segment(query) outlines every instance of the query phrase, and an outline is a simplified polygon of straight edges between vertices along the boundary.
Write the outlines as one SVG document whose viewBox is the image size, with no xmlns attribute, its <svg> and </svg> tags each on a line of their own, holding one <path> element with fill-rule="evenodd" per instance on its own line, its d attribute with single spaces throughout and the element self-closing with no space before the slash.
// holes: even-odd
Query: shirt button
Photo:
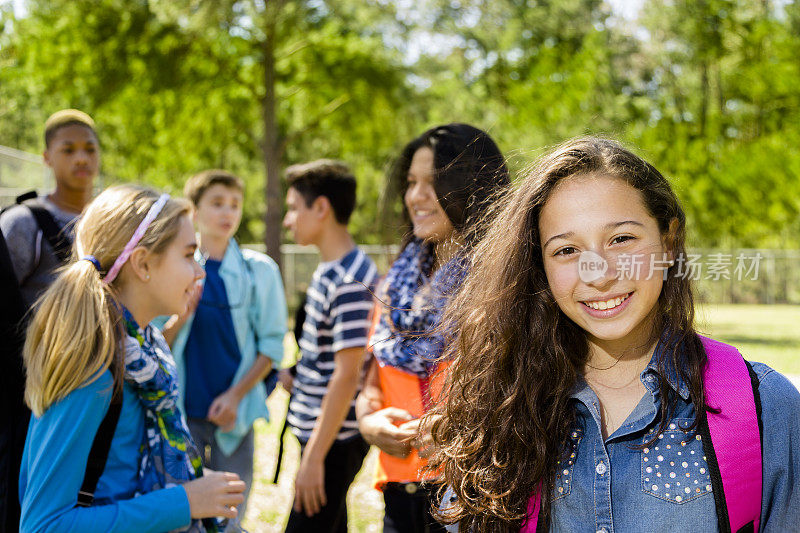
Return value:
<svg viewBox="0 0 800 533">
<path fill-rule="evenodd" d="M 605 474 L 607 470 L 607 466 L 602 461 L 597 464 L 596 469 L 596 473 L 601 476 Z"/>
<path fill-rule="evenodd" d="M 603 528 L 599 530 L 595 533 L 607 533 L 607 532 L 606 528 Z"/>
</svg>

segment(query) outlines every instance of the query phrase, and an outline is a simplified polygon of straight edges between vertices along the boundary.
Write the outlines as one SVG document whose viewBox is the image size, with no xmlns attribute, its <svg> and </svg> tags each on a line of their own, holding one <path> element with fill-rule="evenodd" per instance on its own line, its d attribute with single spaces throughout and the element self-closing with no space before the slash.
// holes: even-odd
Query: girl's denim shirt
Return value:
<svg viewBox="0 0 800 533">
<path fill-rule="evenodd" d="M 696 414 L 686 384 L 679 379 L 674 369 L 667 368 L 666 380 L 675 392 L 676 403 L 667 429 L 649 446 L 641 446 L 651 441 L 658 427 L 660 405 L 659 378 L 655 368 L 660 345 L 640 378 L 647 391 L 623 424 L 605 440 L 602 436 L 600 406 L 597 394 L 581 379 L 571 397 L 576 410 L 576 426 L 570 434 L 570 448 L 558 465 L 558 474 L 554 488 L 550 531 L 563 532 L 719 532 L 712 486 L 701 436 L 680 430 L 693 423 Z M 760 531 L 774 533 L 800 530 L 800 393 L 787 378 L 762 363 L 752 363 L 759 382 L 764 433 L 762 443 L 763 478 Z"/>
</svg>

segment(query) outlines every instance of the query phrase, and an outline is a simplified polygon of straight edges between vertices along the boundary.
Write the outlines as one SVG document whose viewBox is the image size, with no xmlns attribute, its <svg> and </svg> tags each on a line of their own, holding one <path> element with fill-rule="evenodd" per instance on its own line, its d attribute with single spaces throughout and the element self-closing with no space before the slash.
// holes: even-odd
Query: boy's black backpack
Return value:
<svg viewBox="0 0 800 533">
<path fill-rule="evenodd" d="M 24 384 L 25 380 L 22 353 L 29 310 L 24 302 L 4 236 L 0 231 L 0 292 L 3 296 L 3 303 L 0 307 L 0 389 L 3 409 L 0 409 L 0 510 L 0 533 L 19 531 L 20 507 L 18 496 L 18 482 L 22 455 L 30 416 L 30 412 L 24 402 Z M 91 505 L 96 484 L 103 471 L 121 408 L 122 400 L 120 387 L 116 387 L 108 412 L 101 424 L 92 446 L 83 483 L 78 496 L 78 505 L 83 506 Z M 68 261 L 72 243 L 68 235 L 62 232 L 54 218 L 37 197 L 35 190 L 17 197 L 16 203 L 28 208 L 36 220 L 37 224 L 59 260 L 64 264 Z"/>
<path fill-rule="evenodd" d="M 71 239 L 67 233 L 62 232 L 53 216 L 42 203 L 35 191 L 30 191 L 21 195 L 16 198 L 16 204 L 23 205 L 28 208 L 34 217 L 44 237 L 48 242 L 53 250 L 57 258 L 63 263 L 67 263 L 69 256 L 72 243 Z"/>
<path fill-rule="evenodd" d="M 27 310 L 22 298 L 4 237 L 0 231 L 0 292 L 3 296 L 3 302 L 0 306 L 0 383 L 0 392 L 3 409 L 0 409 L 0 494 L 4 494 L 0 502 L 0 531 L 18 531 L 20 511 L 18 499 L 18 487 L 19 469 L 30 413 L 23 402 L 24 382 L 24 374 L 21 354 L 24 341 L 23 319 Z"/>
</svg>

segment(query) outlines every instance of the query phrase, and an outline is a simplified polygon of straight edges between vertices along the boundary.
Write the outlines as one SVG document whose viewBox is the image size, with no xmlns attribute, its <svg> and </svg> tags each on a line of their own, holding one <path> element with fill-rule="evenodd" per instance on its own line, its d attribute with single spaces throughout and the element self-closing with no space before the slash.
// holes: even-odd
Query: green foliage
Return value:
<svg viewBox="0 0 800 533">
<path fill-rule="evenodd" d="M 454 121 L 471 122 L 490 131 L 508 156 L 512 169 L 519 172 L 548 147 L 576 134 L 599 133 L 620 138 L 646 157 L 674 182 L 690 219 L 690 242 L 696 246 L 800 247 L 800 156 L 795 149 L 800 133 L 800 2 L 753 0 L 648 0 L 636 21 L 622 20 L 601 0 L 425 0 L 417 2 L 325 0 L 27 0 L 24 15 L 17 20 L 9 3 L 0 2 L 0 143 L 34 152 L 41 151 L 41 124 L 50 112 L 69 105 L 90 111 L 100 125 L 106 181 L 142 181 L 179 192 L 186 177 L 205 167 L 225 167 L 243 176 L 248 187 L 241 239 L 258 242 L 267 229 L 264 225 L 266 140 L 270 99 L 274 94 L 277 167 L 326 156 L 350 162 L 359 178 L 359 204 L 351 225 L 361 243 L 397 239 L 396 225 L 380 228 L 380 196 L 387 167 L 402 145 L 432 124 Z M 274 58 L 274 79 L 265 75 L 268 56 Z M 399 197 L 387 204 L 397 212 Z"/>
</svg>

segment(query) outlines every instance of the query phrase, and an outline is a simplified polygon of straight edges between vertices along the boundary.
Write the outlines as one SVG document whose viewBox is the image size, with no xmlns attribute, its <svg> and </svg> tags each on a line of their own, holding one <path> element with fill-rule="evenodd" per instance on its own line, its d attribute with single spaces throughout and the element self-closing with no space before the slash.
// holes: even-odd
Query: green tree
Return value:
<svg viewBox="0 0 800 533">
<path fill-rule="evenodd" d="M 789 17 L 783 15 L 771 2 L 759 0 L 737 1 L 730 0 L 674 1 L 653 0 L 646 6 L 642 20 L 650 34 L 647 50 L 647 68 L 642 70 L 650 102 L 650 121 L 639 126 L 636 138 L 643 148 L 653 154 L 658 167 L 675 178 L 693 227 L 698 229 L 691 237 L 695 244 L 707 246 L 797 246 L 800 206 L 797 176 L 798 159 L 794 152 L 787 149 L 798 136 L 800 66 L 796 61 L 798 34 L 792 31 Z"/>
<path fill-rule="evenodd" d="M 37 122 L 57 107 L 74 106 L 90 110 L 102 128 L 106 172 L 112 179 L 145 181 L 158 186 L 179 188 L 185 176 L 207 166 L 223 166 L 242 174 L 261 195 L 251 189 L 246 210 L 248 221 L 242 233 L 248 238 L 264 230 L 267 249 L 279 261 L 283 194 L 280 178 L 284 164 L 323 156 L 347 159 L 364 179 L 363 198 L 377 200 L 381 169 L 395 148 L 394 134 L 412 130 L 414 114 L 403 112 L 413 99 L 398 52 L 386 46 L 370 24 L 377 20 L 392 21 L 391 12 L 378 6 L 358 6 L 348 2 L 254 1 L 195 1 L 39 0 L 28 3 L 28 15 L 16 23 L 13 33 L 14 67 L 8 77 L 29 80 L 32 116 L 38 113 Z M 357 221 L 356 231 L 365 235 L 373 222 L 363 218 Z M 259 225 L 256 213 L 266 206 L 265 222 Z"/>
</svg>

